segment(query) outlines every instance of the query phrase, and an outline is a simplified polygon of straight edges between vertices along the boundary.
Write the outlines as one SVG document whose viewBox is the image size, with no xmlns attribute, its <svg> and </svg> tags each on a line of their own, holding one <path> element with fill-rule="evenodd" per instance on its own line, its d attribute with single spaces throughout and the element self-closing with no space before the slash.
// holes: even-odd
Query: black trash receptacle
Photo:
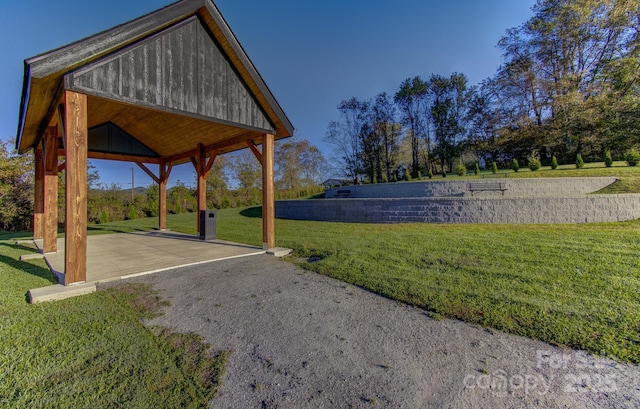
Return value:
<svg viewBox="0 0 640 409">
<path fill-rule="evenodd" d="M 200 210 L 200 231 L 199 238 L 202 240 L 215 240 L 217 237 L 216 228 L 216 224 L 217 216 L 215 210 Z"/>
</svg>

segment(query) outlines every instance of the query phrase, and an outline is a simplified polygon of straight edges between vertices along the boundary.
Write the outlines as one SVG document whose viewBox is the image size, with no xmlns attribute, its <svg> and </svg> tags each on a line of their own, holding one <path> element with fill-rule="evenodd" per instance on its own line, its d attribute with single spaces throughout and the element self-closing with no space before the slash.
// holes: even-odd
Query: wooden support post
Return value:
<svg viewBox="0 0 640 409">
<path fill-rule="evenodd" d="M 65 254 L 65 285 L 86 281 L 87 231 L 87 166 L 88 144 L 87 109 L 87 95 L 65 90 L 64 97 L 64 141 L 66 161 Z"/>
<path fill-rule="evenodd" d="M 44 219 L 44 167 L 43 148 L 41 142 L 34 148 L 34 165 L 35 169 L 34 176 L 34 208 L 33 231 L 33 236 L 34 240 L 43 239 L 44 225 L 43 227 Z"/>
<path fill-rule="evenodd" d="M 274 135 L 270 134 L 264 134 L 262 142 L 262 165 L 263 187 L 263 203 L 262 208 L 263 230 L 263 249 L 275 248 L 275 211 L 274 188 Z"/>
<path fill-rule="evenodd" d="M 166 230 L 167 203 L 166 198 L 166 192 L 167 182 L 173 165 L 168 165 L 161 161 L 160 166 L 160 175 L 158 183 L 159 185 L 159 230 Z"/>
<path fill-rule="evenodd" d="M 58 208 L 58 140 L 58 127 L 49 127 L 45 133 L 43 141 L 44 167 L 44 212 L 43 235 L 43 253 L 57 253 Z"/>
<path fill-rule="evenodd" d="M 198 227 L 197 231 L 200 232 L 201 231 L 200 220 L 200 211 L 205 210 L 207 206 L 206 199 L 206 191 L 207 187 L 206 180 L 206 153 L 203 144 L 199 143 L 198 147 L 197 172 L 198 177 L 197 188 L 197 206 L 198 214 L 197 221 Z"/>
</svg>

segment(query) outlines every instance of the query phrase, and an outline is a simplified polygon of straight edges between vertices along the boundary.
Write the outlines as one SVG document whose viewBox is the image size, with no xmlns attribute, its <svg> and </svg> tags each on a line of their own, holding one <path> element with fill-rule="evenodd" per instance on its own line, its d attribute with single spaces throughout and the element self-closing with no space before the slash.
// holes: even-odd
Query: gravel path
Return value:
<svg viewBox="0 0 640 409">
<path fill-rule="evenodd" d="M 484 407 L 610 408 L 640 407 L 640 370 L 638 366 L 621 364 L 524 338 L 478 327 L 457 321 L 431 319 L 423 311 L 376 295 L 334 279 L 302 270 L 292 264 L 270 256 L 253 256 L 164 272 L 130 280 L 152 284 L 171 305 L 153 324 L 171 327 L 177 331 L 198 333 L 215 348 L 231 351 L 223 384 L 211 408 L 411 408 L 442 407 L 451 408 Z"/>
</svg>

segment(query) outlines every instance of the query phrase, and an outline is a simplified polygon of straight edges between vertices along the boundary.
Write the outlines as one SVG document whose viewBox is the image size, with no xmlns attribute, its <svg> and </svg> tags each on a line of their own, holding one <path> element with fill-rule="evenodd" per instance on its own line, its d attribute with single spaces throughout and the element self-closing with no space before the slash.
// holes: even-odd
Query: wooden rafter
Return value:
<svg viewBox="0 0 640 409">
<path fill-rule="evenodd" d="M 150 170 L 141 162 L 135 162 L 138 166 L 158 184 L 160 184 L 160 179 Z"/>
<path fill-rule="evenodd" d="M 248 146 L 255 156 L 258 161 L 262 166 L 263 163 L 263 158 L 262 154 L 253 141 L 254 140 L 247 140 L 246 142 Z"/>
<path fill-rule="evenodd" d="M 213 165 L 217 155 L 214 151 L 209 157 L 204 170 L 206 175 L 209 173 Z"/>
</svg>

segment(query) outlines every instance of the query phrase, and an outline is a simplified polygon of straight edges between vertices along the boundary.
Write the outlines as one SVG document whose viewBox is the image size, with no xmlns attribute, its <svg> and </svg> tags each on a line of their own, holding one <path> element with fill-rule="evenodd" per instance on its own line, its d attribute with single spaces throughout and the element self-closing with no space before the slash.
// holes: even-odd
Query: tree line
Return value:
<svg viewBox="0 0 640 409">
<path fill-rule="evenodd" d="M 254 155 L 248 149 L 234 154 L 221 155 L 217 157 L 207 178 L 207 207 L 216 209 L 257 205 L 262 203 L 262 168 Z M 275 175 L 274 180 L 276 199 L 291 199 L 313 195 L 322 192 L 320 184 L 327 171 L 327 163 L 322 153 L 308 141 L 291 138 L 276 142 L 275 153 Z M 31 230 L 34 207 L 34 172 L 33 155 L 17 155 L 10 150 L 7 143 L 0 142 L 0 230 L 10 231 Z M 102 223 L 147 217 L 157 217 L 159 209 L 159 187 L 155 183 L 146 188 L 136 188 L 132 198 L 132 191 L 114 183 L 103 184 L 95 167 L 88 165 L 87 219 L 89 223 Z M 179 180 L 167 191 L 167 211 L 171 214 L 197 211 L 197 191 Z M 63 170 L 58 176 L 58 205 L 59 225 L 64 224 L 65 214 L 64 194 L 65 190 L 65 175 Z"/>
<path fill-rule="evenodd" d="M 640 5 L 637 0 L 538 0 L 532 9 L 534 16 L 520 26 L 508 29 L 497 45 L 503 51 L 503 62 L 495 74 L 476 85 L 470 85 L 465 73 L 454 73 L 448 76 L 433 74 L 426 78 L 417 76 L 403 80 L 393 96 L 383 92 L 368 100 L 353 98 L 341 101 L 338 107 L 338 119 L 330 123 L 324 140 L 333 146 L 340 160 L 343 173 L 353 180 L 379 181 L 402 177 L 406 173 L 412 176 L 451 172 L 459 162 L 467 167 L 485 166 L 495 162 L 505 167 L 515 159 L 525 163 L 530 157 L 549 165 L 554 155 L 560 163 L 574 163 L 578 154 L 587 161 L 601 161 L 608 154 L 618 159 L 640 142 Z"/>
</svg>

